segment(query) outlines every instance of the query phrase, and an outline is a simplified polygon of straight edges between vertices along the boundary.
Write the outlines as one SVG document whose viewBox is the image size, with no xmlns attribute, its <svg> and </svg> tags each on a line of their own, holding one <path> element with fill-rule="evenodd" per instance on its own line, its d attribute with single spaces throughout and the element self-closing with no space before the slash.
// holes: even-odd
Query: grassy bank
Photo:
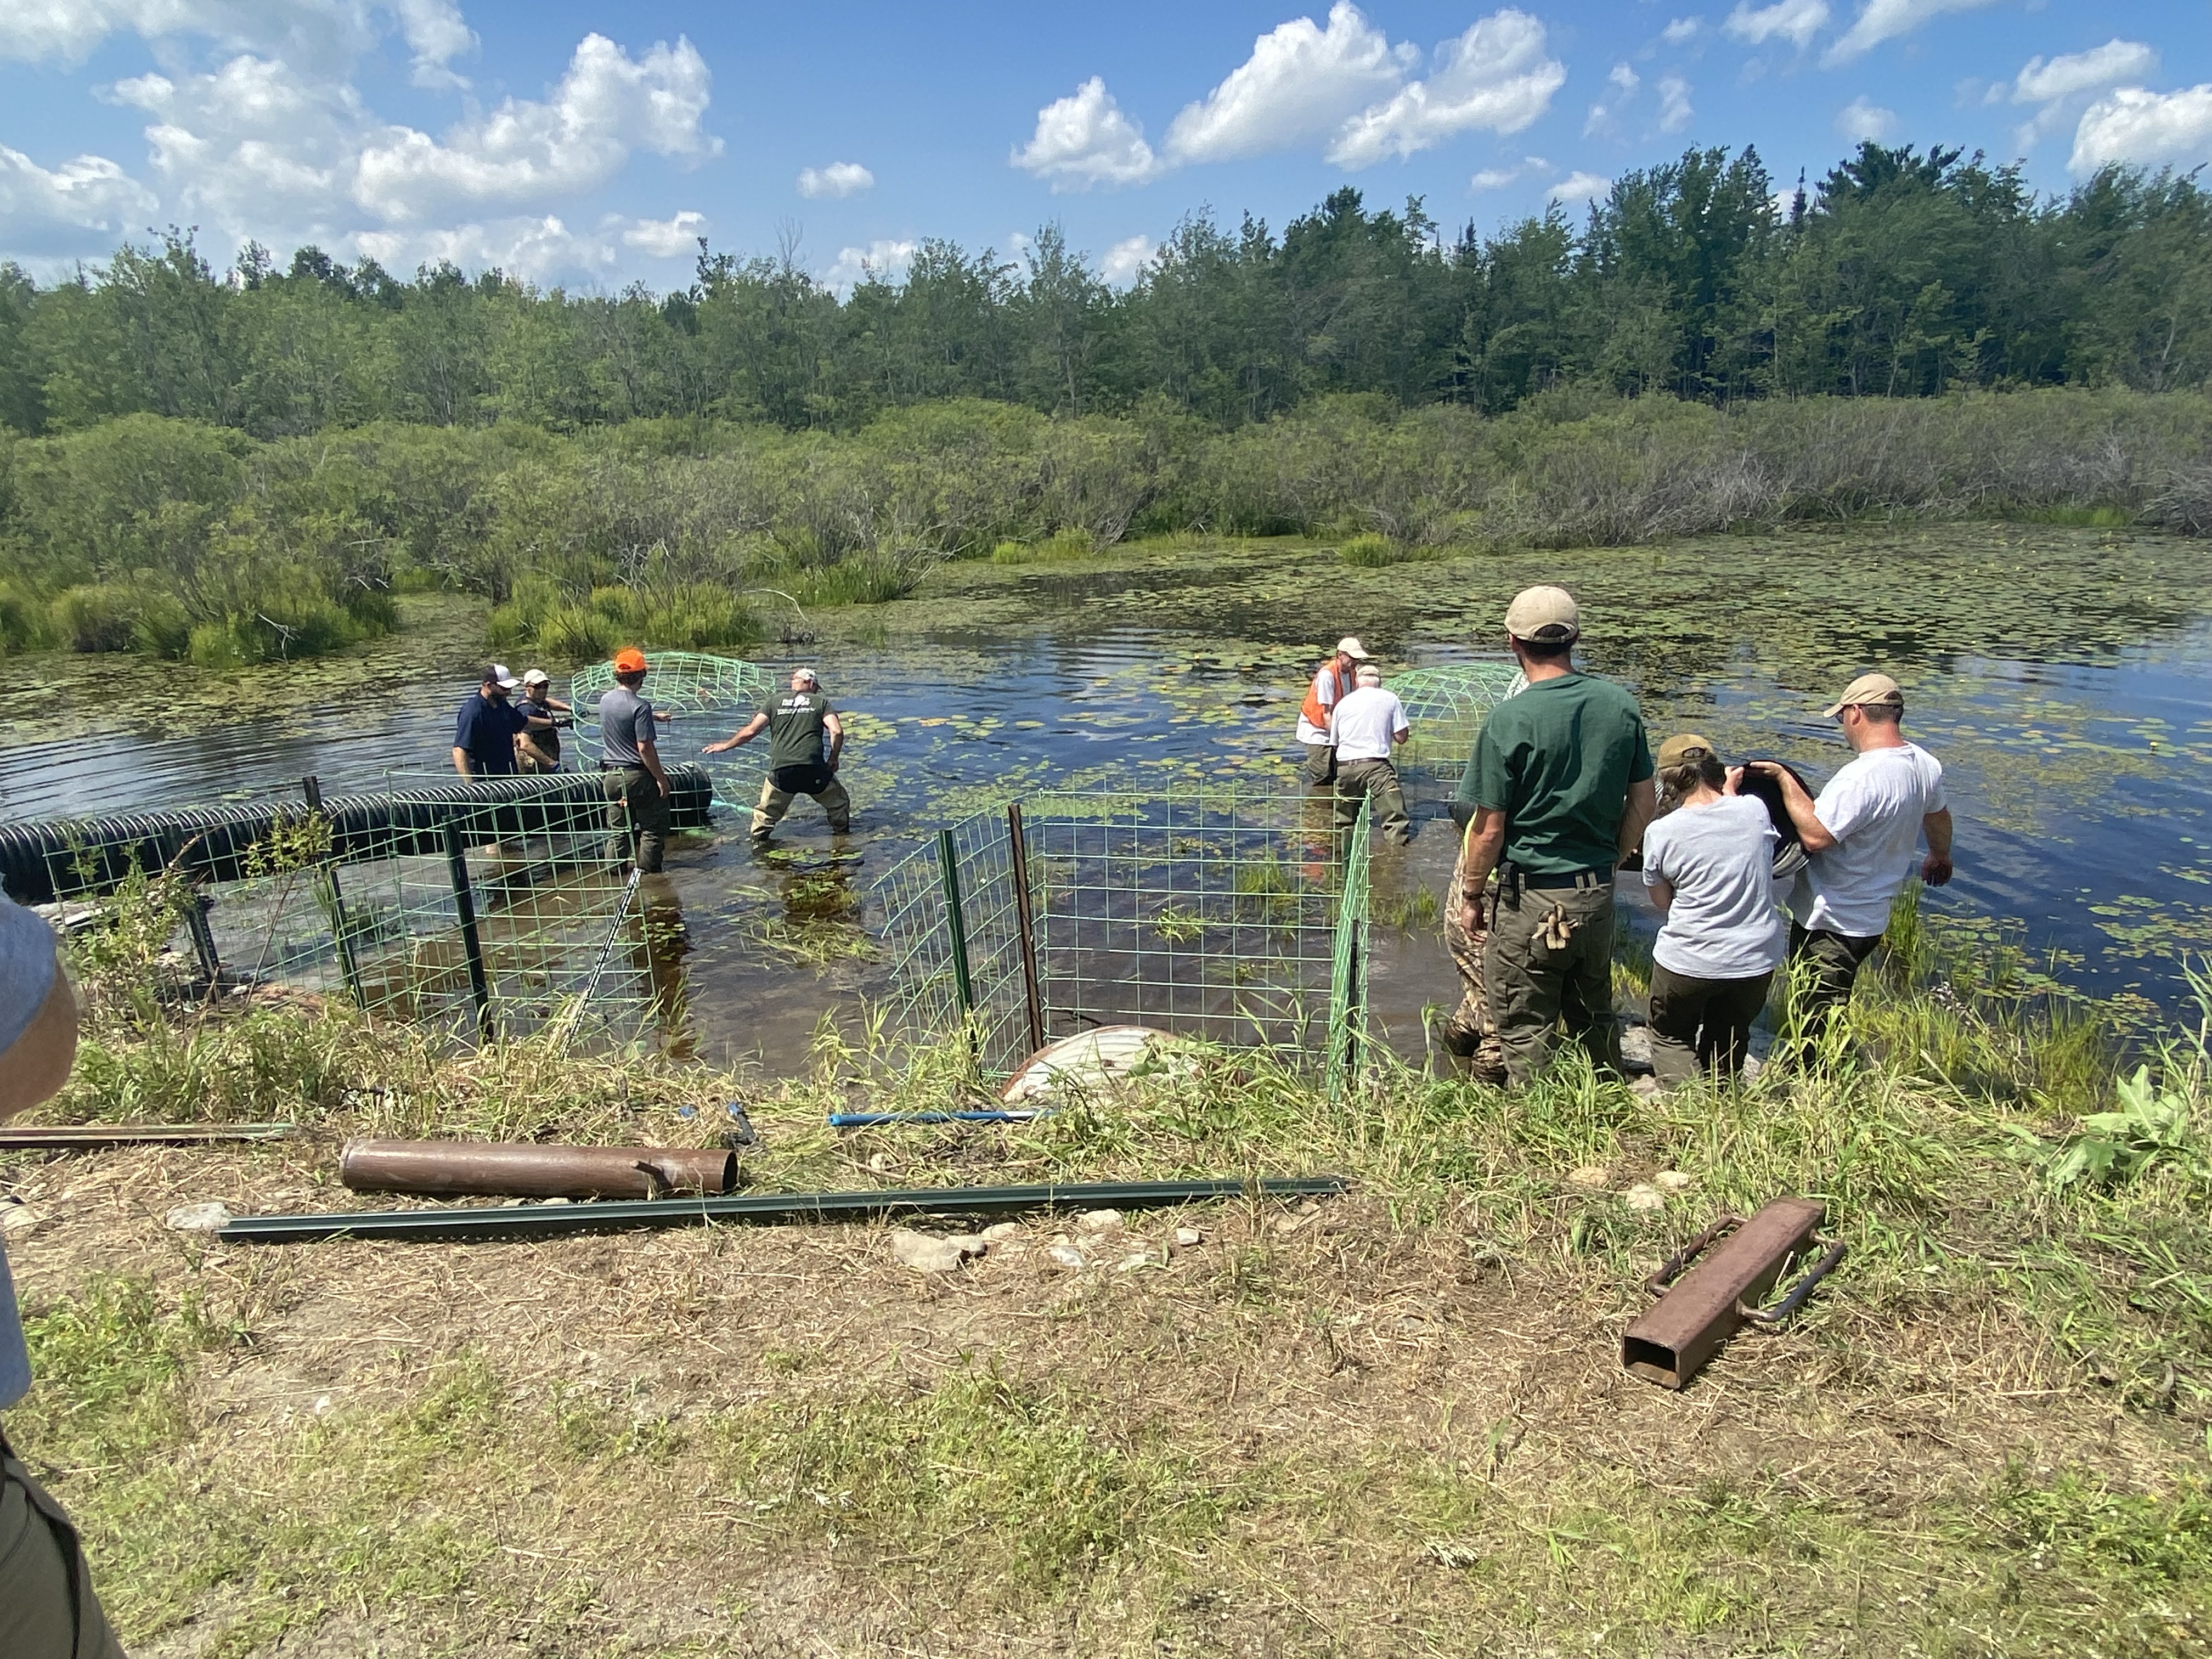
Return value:
<svg viewBox="0 0 2212 1659">
<path fill-rule="evenodd" d="M 571 436 L 506 423 L 480 429 L 377 425 L 261 443 L 233 431 L 139 414 L 58 438 L 0 438 L 0 647 L 139 651 L 219 666 L 327 651 L 392 625 L 393 592 L 463 592 L 491 606 L 491 641 L 558 659 L 588 659 L 625 641 L 743 647 L 819 608 L 897 599 L 947 557 L 1073 563 L 1127 538 L 1294 535 L 1321 539 L 1358 568 L 1455 551 L 1638 544 L 1713 532 L 1874 519 L 2002 518 L 2203 532 L 2212 522 L 2212 397 L 2075 389 L 1919 399 L 1777 399 L 1731 409 L 1572 389 L 1539 396 L 1495 418 L 1452 406 L 1401 411 L 1376 398 L 1321 399 L 1270 422 L 1225 432 L 1182 416 L 1051 417 L 1017 405 L 969 401 L 903 409 L 847 434 L 711 422 L 646 421 Z"/>
<path fill-rule="evenodd" d="M 732 1081 L 704 1068 L 571 1060 L 525 1047 L 456 1060 L 329 1009 L 157 1016 L 111 968 L 83 1064 L 53 1116 L 298 1117 L 308 1138 L 249 1152 L 131 1152 L 9 1167 L 40 1225 L 9 1235 L 42 1381 L 9 1428 L 86 1524 L 106 1595 L 137 1653 L 242 1656 L 301 1651 L 620 1653 L 1462 1652 L 1472 1637 L 1506 1652 L 2059 1654 L 2185 1652 L 2211 1640 L 2212 1106 L 2201 1029 L 2148 1054 L 2144 1096 L 2124 1095 L 2092 1011 L 2022 1000 L 2010 963 L 1912 932 L 1852 1012 L 1855 1056 L 1803 1076 L 1650 1101 L 1571 1070 L 1519 1097 L 1393 1069 L 1340 1109 L 1298 1079 L 1230 1054 L 1023 1127 L 829 1133 L 828 1105 L 942 1103 L 959 1081 L 941 1059 L 908 1066 L 870 1032 L 823 1033 L 817 1072 L 748 1103 L 765 1136 L 746 1172 L 763 1189 L 1339 1170 L 1353 1195 L 1291 1211 L 1239 1204 L 1128 1219 L 1117 1233 L 1039 1220 L 949 1279 L 895 1266 L 879 1228 L 707 1229 L 528 1245 L 215 1249 L 160 1224 L 170 1204 L 219 1197 L 238 1210 L 337 1207 L 336 1142 L 358 1132 L 699 1142 L 720 1128 Z M 1616 1346 L 1642 1276 L 1712 1214 L 1788 1191 L 1820 1194 L 1852 1250 L 1838 1278 L 1783 1335 L 1741 1337 L 1690 1393 L 1673 1396 L 1620 1376 Z M 1664 1170 L 1688 1188 L 1644 1208 Z M 1085 1265 L 1051 1259 L 1065 1230 Z"/>
</svg>

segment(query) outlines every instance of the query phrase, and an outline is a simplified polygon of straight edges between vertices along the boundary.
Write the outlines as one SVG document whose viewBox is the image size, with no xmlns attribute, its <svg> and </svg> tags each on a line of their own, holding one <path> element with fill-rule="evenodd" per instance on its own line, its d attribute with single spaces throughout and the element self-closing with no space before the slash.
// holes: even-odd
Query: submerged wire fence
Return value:
<svg viewBox="0 0 2212 1659">
<path fill-rule="evenodd" d="M 1350 833 L 1332 829 L 1328 797 L 1197 792 L 1155 796 L 1107 793 L 1044 793 L 955 825 L 891 869 L 877 885 L 894 984 L 911 1034 L 953 1041 L 964 1030 L 986 1072 L 1008 1075 L 1034 1048 L 1086 1029 L 1128 1022 L 1231 1044 L 1262 1046 L 1316 1061 L 1339 1088 L 1357 1071 L 1364 1030 L 1368 884 L 1366 814 Z"/>
<path fill-rule="evenodd" d="M 311 785 L 299 799 L 243 810 L 47 826 L 44 892 L 63 927 L 95 951 L 125 931 L 136 932 L 149 965 L 148 988 L 171 999 L 246 994 L 267 987 L 347 998 L 372 1020 L 421 1025 L 464 1045 L 544 1033 L 593 1050 L 639 1042 L 671 1008 L 677 980 L 635 904 L 628 836 L 597 778 L 568 775 L 323 802 Z M 695 774 L 684 781 L 696 817 L 706 781 Z"/>
<path fill-rule="evenodd" d="M 1506 659 L 1422 668 L 1396 676 L 1389 683 L 1406 708 L 1412 732 L 1400 758 L 1402 769 L 1440 785 L 1457 786 L 1485 720 L 1493 708 L 1527 684 L 1515 662 Z"/>
</svg>

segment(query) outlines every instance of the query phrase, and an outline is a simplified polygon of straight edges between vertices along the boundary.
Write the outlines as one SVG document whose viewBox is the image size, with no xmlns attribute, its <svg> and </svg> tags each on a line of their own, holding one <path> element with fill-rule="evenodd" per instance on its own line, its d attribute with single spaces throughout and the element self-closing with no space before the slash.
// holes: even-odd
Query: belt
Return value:
<svg viewBox="0 0 2212 1659">
<path fill-rule="evenodd" d="M 599 769 L 603 773 L 618 771 L 647 771 L 641 763 L 611 763 L 602 761 L 599 764 Z"/>
<path fill-rule="evenodd" d="M 1616 872 L 1609 866 L 1558 873 L 1522 872 L 1522 882 L 1531 890 L 1572 889 L 1589 890 L 1612 886 Z"/>
</svg>

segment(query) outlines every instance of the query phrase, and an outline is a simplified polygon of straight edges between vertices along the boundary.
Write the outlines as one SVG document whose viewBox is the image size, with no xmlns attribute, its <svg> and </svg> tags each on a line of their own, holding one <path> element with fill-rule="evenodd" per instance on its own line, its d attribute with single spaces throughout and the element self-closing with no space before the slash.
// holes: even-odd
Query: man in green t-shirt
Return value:
<svg viewBox="0 0 2212 1659">
<path fill-rule="evenodd" d="M 833 834 L 849 831 L 851 803 L 848 793 L 836 777 L 844 739 L 843 728 L 811 669 L 803 667 L 792 672 L 788 694 L 772 698 L 743 729 L 722 742 L 706 745 L 703 753 L 720 754 L 746 744 L 765 729 L 770 733 L 769 770 L 751 820 L 750 835 L 756 842 L 765 841 L 799 794 L 811 795 L 824 807 Z"/>
<path fill-rule="evenodd" d="M 1522 1085 L 1548 1063 L 1560 1022 L 1601 1066 L 1618 1063 L 1611 995 L 1614 870 L 1638 846 L 1654 811 L 1653 760 L 1635 700 L 1616 685 L 1575 670 L 1571 654 L 1579 635 L 1578 607 L 1564 589 L 1540 586 L 1517 594 L 1505 617 L 1508 641 L 1528 685 L 1488 714 L 1462 781 L 1458 799 L 1474 809 L 1455 897 L 1469 929 L 1480 927 L 1484 887 L 1494 869 L 1499 880 L 1482 963 L 1486 992 L 1510 1082 Z"/>
</svg>

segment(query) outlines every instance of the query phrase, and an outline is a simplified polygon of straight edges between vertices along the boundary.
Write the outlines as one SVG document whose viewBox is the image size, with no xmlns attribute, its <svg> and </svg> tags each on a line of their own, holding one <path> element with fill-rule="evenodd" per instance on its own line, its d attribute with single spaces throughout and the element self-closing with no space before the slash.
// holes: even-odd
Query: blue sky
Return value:
<svg viewBox="0 0 2212 1659">
<path fill-rule="evenodd" d="M 198 226 L 203 248 L 223 260 L 251 236 L 285 254 L 308 240 L 345 258 L 367 252 L 400 273 L 441 257 L 578 288 L 681 285 L 698 234 L 741 253 L 794 246 L 801 264 L 840 283 L 869 264 L 895 273 L 921 236 L 1017 252 L 1040 222 L 1056 219 L 1111 280 L 1126 283 L 1182 215 L 1207 206 L 1230 223 L 1248 210 L 1277 227 L 1346 183 L 1382 204 L 1418 194 L 1449 234 L 1470 219 L 1486 230 L 1695 145 L 1756 145 L 1780 183 L 1826 168 L 1863 136 L 1983 149 L 2055 191 L 2105 160 L 2192 167 L 2212 159 L 2212 8 L 2203 0 L 2028 4 L 2014 0 L 1576 1 L 1503 7 L 1394 0 L 1323 6 L 1133 0 L 1107 11 L 1031 5 L 645 5 L 567 0 L 5 0 L 0 6 L 0 252 L 48 276 L 169 222 Z"/>
</svg>

